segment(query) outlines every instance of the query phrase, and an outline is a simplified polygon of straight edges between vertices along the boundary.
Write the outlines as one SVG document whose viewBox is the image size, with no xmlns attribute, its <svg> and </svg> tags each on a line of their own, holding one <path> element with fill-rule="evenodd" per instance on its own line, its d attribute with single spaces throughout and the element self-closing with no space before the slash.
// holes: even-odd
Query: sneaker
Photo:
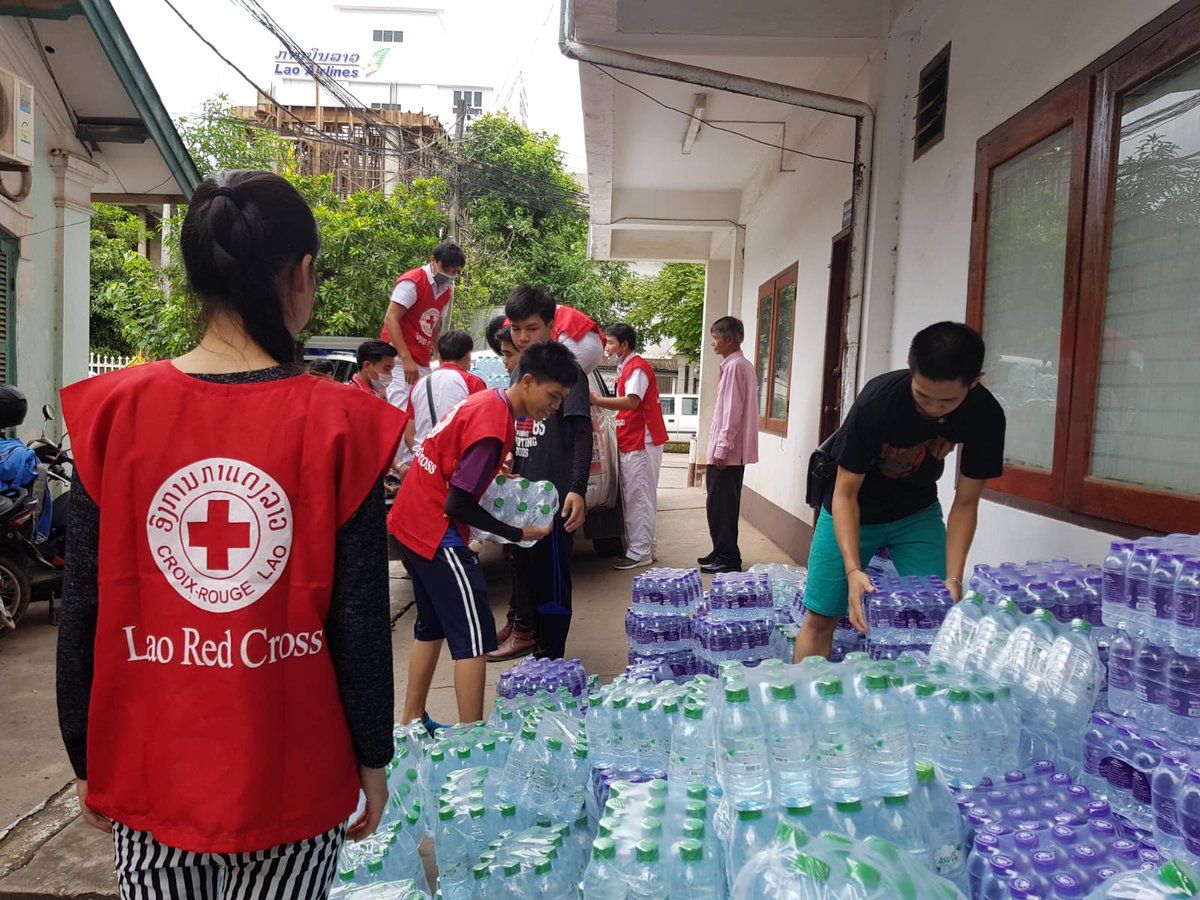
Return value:
<svg viewBox="0 0 1200 900">
<path fill-rule="evenodd" d="M 527 655 L 533 651 L 535 643 L 534 632 L 522 631 L 513 629 L 504 641 L 500 643 L 496 650 L 485 654 L 485 659 L 489 662 L 499 662 L 511 660 Z"/>
<path fill-rule="evenodd" d="M 624 556 L 622 559 L 612 565 L 613 569 L 618 570 L 628 570 L 652 565 L 654 558 L 648 557 L 636 560 Z"/>
<path fill-rule="evenodd" d="M 435 738 L 437 731 L 446 727 L 445 725 L 434 720 L 430 716 L 426 710 L 422 716 L 422 722 L 428 733 L 431 738 Z"/>
</svg>

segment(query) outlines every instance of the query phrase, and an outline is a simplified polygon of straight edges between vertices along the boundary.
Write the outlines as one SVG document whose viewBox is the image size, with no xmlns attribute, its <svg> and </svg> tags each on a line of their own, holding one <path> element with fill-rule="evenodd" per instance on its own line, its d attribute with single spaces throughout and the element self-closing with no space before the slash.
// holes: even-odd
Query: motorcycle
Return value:
<svg viewBox="0 0 1200 900">
<path fill-rule="evenodd" d="M 44 426 L 42 435 L 27 445 L 38 459 L 37 476 L 28 485 L 0 490 L 0 607 L 0 636 L 6 627 L 13 629 L 25 614 L 36 590 L 51 598 L 51 622 L 54 618 L 53 598 L 61 594 L 65 560 L 66 526 L 73 461 L 68 451 L 47 437 Z M 48 534 L 42 539 L 39 534 L 50 484 L 54 485 Z M 42 410 L 46 425 L 54 420 L 54 409 L 47 404 Z"/>
</svg>

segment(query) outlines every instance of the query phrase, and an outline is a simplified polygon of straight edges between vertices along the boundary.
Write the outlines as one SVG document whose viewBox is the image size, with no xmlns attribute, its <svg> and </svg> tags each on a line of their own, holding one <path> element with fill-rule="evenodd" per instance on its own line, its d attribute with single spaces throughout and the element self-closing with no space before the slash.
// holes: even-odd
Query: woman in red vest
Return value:
<svg viewBox="0 0 1200 900">
<path fill-rule="evenodd" d="M 118 879 L 123 897 L 326 897 L 343 839 L 362 839 L 376 828 L 387 800 L 384 768 L 393 756 L 391 643 L 382 479 L 401 436 L 400 414 L 387 403 L 309 374 L 295 364 L 295 338 L 312 314 L 319 236 L 311 211 L 287 180 L 267 172 L 232 172 L 209 178 L 196 189 L 181 230 L 181 249 L 192 291 L 202 304 L 206 329 L 197 347 L 180 357 L 79 382 L 61 393 L 77 467 L 59 642 L 57 685 L 60 723 L 86 822 L 113 834 Z M 362 789 L 365 810 L 350 822 Z"/>
</svg>

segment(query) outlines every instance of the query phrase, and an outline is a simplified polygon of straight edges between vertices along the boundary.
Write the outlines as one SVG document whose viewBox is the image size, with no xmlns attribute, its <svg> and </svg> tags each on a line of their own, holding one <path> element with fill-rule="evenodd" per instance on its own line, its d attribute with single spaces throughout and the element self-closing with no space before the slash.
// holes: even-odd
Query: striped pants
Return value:
<svg viewBox="0 0 1200 900">
<path fill-rule="evenodd" d="M 297 900 L 322 900 L 328 896 L 346 831 L 345 824 L 312 838 L 259 851 L 232 854 L 191 852 L 169 847 L 158 842 L 148 833 L 114 822 L 113 830 L 115 863 L 121 900 Z"/>
</svg>

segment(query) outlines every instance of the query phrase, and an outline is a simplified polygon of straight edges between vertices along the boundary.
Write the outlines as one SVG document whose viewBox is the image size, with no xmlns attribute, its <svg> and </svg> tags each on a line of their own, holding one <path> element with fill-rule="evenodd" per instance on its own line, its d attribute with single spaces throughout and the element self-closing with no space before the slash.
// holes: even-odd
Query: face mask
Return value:
<svg viewBox="0 0 1200 900">
<path fill-rule="evenodd" d="M 440 287 L 454 282 L 457 276 L 453 276 L 443 272 L 439 272 L 434 275 L 434 282 Z"/>
<path fill-rule="evenodd" d="M 392 373 L 378 373 L 372 382 L 374 387 L 379 388 L 387 388 L 392 382 L 393 378 Z"/>
</svg>

